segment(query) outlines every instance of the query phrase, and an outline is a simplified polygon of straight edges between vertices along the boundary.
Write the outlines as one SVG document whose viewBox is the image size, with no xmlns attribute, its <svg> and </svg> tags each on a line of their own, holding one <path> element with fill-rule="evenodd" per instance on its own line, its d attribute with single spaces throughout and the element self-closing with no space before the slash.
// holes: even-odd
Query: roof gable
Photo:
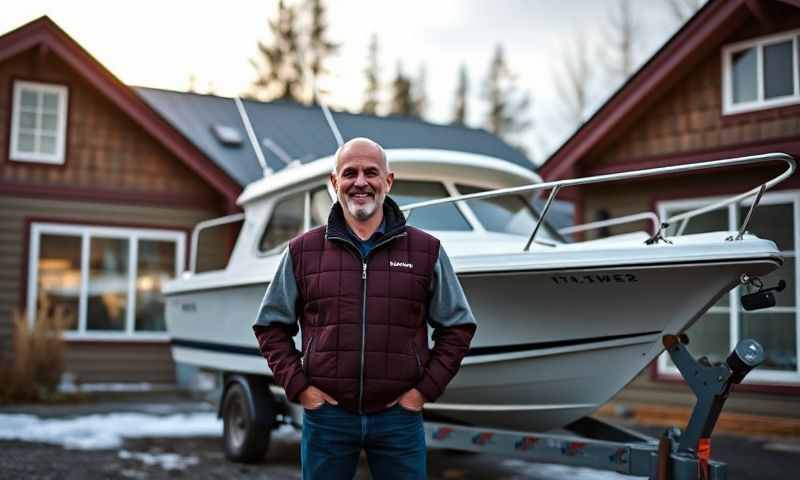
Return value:
<svg viewBox="0 0 800 480">
<path fill-rule="evenodd" d="M 129 116 L 132 120 L 220 193 L 233 205 L 241 189 L 237 182 L 228 176 L 157 113 L 132 90 L 118 79 L 70 37 L 47 16 L 43 16 L 0 37 L 0 62 L 31 49 L 38 48 L 41 52 L 55 55 L 62 61 L 85 79 L 89 85 L 105 96 L 114 105 Z"/>
<path fill-rule="evenodd" d="M 687 73 L 710 52 L 717 48 L 737 29 L 753 16 L 754 0 L 711 0 L 699 11 L 667 42 L 588 120 L 539 168 L 539 173 L 547 180 L 562 178 L 570 174 L 577 163 L 597 148 L 619 137 L 634 120 L 662 97 L 664 93 Z M 788 2 L 796 6 L 799 2 Z"/>
</svg>

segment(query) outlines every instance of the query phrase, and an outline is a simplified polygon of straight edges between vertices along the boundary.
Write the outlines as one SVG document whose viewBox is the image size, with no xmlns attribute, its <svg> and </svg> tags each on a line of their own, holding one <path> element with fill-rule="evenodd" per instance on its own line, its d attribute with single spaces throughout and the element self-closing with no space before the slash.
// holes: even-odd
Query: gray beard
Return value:
<svg viewBox="0 0 800 480">
<path fill-rule="evenodd" d="M 351 203 L 343 198 L 345 194 L 341 194 L 337 196 L 341 205 L 342 204 L 353 217 L 359 221 L 364 221 L 375 215 L 378 209 L 380 201 L 376 195 L 371 206 L 359 206 L 351 205 Z"/>
</svg>

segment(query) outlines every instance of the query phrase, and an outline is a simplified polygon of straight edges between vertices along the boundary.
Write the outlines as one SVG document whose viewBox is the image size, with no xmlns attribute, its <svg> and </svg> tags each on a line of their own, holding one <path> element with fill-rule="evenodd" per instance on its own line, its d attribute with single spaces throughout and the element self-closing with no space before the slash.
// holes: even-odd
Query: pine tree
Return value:
<svg viewBox="0 0 800 480">
<path fill-rule="evenodd" d="M 367 86 L 365 94 L 365 100 L 361 110 L 363 113 L 375 115 L 379 104 L 380 81 L 379 76 L 380 68 L 378 60 L 378 54 L 379 50 L 377 34 L 373 34 L 371 38 L 369 46 L 368 63 L 367 67 L 364 72 L 367 80 Z"/>
<path fill-rule="evenodd" d="M 469 87 L 467 70 L 465 65 L 462 63 L 459 70 L 458 83 L 456 90 L 454 111 L 452 123 L 458 125 L 466 125 L 467 111 L 467 99 Z"/>
<path fill-rule="evenodd" d="M 318 87 L 319 79 L 328 72 L 324 65 L 325 60 L 332 55 L 338 52 L 340 45 L 331 41 L 327 37 L 326 8 L 321 0 L 309 0 L 309 7 L 311 17 L 308 42 L 308 60 L 312 77 L 310 80 L 314 86 Z M 318 101 L 314 92 L 312 101 Z"/>
<path fill-rule="evenodd" d="M 258 59 L 251 59 L 251 63 L 257 74 L 257 78 L 251 86 L 251 91 L 245 96 L 266 100 L 273 99 L 294 100 L 299 102 L 303 100 L 303 69 L 299 46 L 299 39 L 297 25 L 297 14 L 294 8 L 285 4 L 283 0 L 279 0 L 277 18 L 269 22 L 269 26 L 273 39 L 271 44 L 259 42 L 258 47 L 260 55 Z"/>
<path fill-rule="evenodd" d="M 531 123 L 527 116 L 527 111 L 530 105 L 530 100 L 527 94 L 519 92 L 515 84 L 516 79 L 506 63 L 502 47 L 498 44 L 490 65 L 489 74 L 484 85 L 483 94 L 489 105 L 489 109 L 485 123 L 486 128 L 493 133 L 508 141 L 512 135 L 520 133 L 530 127 Z"/>
<path fill-rule="evenodd" d="M 423 118 L 428 107 L 427 88 L 427 70 L 425 64 L 421 63 L 417 77 L 413 82 L 411 86 L 413 108 L 412 116 Z"/>
<path fill-rule="evenodd" d="M 392 96 L 390 108 L 390 114 L 405 116 L 417 116 L 416 108 L 412 93 L 412 82 L 410 78 L 404 74 L 403 70 L 402 63 L 398 61 L 397 68 L 397 72 L 395 78 L 392 83 Z"/>
</svg>

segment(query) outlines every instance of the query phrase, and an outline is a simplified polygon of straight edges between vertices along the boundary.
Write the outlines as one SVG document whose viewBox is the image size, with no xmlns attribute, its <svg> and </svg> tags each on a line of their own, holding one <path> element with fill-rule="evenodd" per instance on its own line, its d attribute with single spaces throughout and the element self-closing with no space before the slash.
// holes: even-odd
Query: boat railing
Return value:
<svg viewBox="0 0 800 480">
<path fill-rule="evenodd" d="M 405 205 L 400 208 L 408 216 L 416 209 L 457 202 L 490 198 L 539 191 L 550 190 L 549 195 L 523 251 L 529 250 L 558 192 L 563 188 L 594 184 L 615 182 L 634 179 L 693 172 L 705 170 L 735 167 L 771 162 L 784 162 L 787 166 L 783 172 L 766 182 L 740 194 L 725 198 L 712 204 L 664 218 L 658 217 L 658 227 L 647 243 L 655 243 L 664 238 L 660 235 L 666 228 L 678 221 L 682 222 L 679 229 L 682 233 L 690 219 L 708 212 L 716 210 L 754 196 L 756 197 L 746 217 L 739 230 L 739 235 L 730 239 L 741 239 L 753 211 L 764 192 L 778 184 L 793 174 L 796 169 L 796 163 L 793 157 L 785 153 L 768 153 L 764 154 L 671 166 L 637 170 L 539 183 L 430 200 Z M 618 223 L 627 223 L 634 220 L 629 219 Z"/>
<path fill-rule="evenodd" d="M 655 234 L 660 226 L 660 219 L 656 213 L 648 211 L 638 213 L 612 218 L 604 220 L 591 222 L 561 228 L 556 231 L 562 235 L 569 235 L 575 233 L 599 229 L 622 224 L 644 221 L 649 221 L 653 224 L 651 233 Z"/>
</svg>

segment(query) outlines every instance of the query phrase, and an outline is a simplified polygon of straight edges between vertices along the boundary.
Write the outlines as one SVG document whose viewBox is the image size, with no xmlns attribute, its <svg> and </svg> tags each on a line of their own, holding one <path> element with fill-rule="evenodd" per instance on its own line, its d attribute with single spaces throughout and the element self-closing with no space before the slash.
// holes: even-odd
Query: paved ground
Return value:
<svg viewBox="0 0 800 480">
<path fill-rule="evenodd" d="M 223 457 L 220 438 L 186 438 L 174 439 L 152 438 L 127 440 L 121 448 L 85 451 L 64 449 L 53 445 L 15 441 L 0 441 L 0 479 L 164 479 L 187 478 L 202 480 L 209 479 L 269 479 L 278 480 L 299 478 L 299 435 L 285 431 L 274 439 L 268 456 L 261 464 L 241 465 L 230 463 Z M 629 478 L 606 472 L 530 463 L 491 455 L 458 453 L 431 449 L 429 457 L 430 478 L 438 480 L 511 479 L 602 480 Z M 770 441 L 717 435 L 713 442 L 713 458 L 729 463 L 731 480 L 783 480 L 800 477 L 800 440 Z M 101 411 L 142 411 L 157 414 L 177 411 L 203 411 L 209 407 L 195 402 L 185 402 L 177 405 L 149 404 L 130 405 L 115 404 L 28 408 L 24 407 L 15 410 L 42 416 L 56 417 L 78 415 Z M 368 472 L 363 458 L 357 479 L 368 479 Z M 660 429 L 645 429 L 646 433 L 657 436 Z"/>
</svg>

